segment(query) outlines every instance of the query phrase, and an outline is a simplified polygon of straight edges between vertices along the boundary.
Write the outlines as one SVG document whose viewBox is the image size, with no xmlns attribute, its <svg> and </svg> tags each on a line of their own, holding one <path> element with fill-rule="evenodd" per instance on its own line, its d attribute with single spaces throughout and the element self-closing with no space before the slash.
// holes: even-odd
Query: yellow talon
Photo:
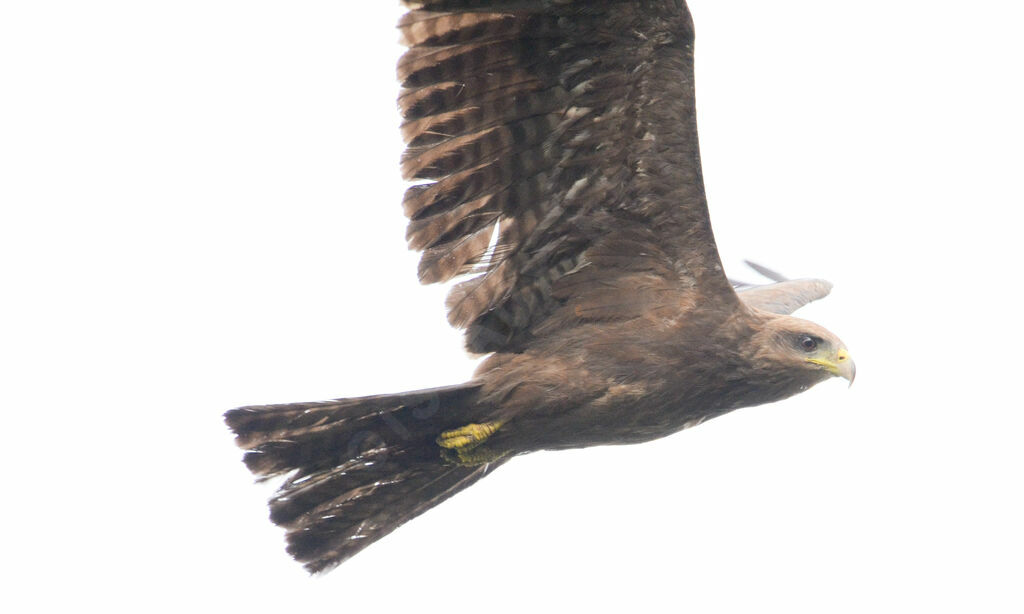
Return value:
<svg viewBox="0 0 1024 614">
<path fill-rule="evenodd" d="M 461 452 L 471 450 L 481 444 L 500 428 L 503 423 L 496 421 L 482 424 L 470 424 L 460 428 L 444 432 L 436 440 L 437 444 L 446 449 L 457 449 Z"/>
</svg>

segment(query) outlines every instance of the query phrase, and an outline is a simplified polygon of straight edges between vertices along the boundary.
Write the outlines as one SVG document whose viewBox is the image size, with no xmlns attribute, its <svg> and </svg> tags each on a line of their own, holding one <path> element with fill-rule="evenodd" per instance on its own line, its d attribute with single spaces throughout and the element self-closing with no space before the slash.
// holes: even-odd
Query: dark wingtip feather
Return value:
<svg viewBox="0 0 1024 614">
<path fill-rule="evenodd" d="M 748 260 L 744 260 L 744 263 L 756 272 L 769 279 L 776 282 L 788 281 L 789 279 L 783 275 L 775 271 L 757 263 Z"/>
</svg>

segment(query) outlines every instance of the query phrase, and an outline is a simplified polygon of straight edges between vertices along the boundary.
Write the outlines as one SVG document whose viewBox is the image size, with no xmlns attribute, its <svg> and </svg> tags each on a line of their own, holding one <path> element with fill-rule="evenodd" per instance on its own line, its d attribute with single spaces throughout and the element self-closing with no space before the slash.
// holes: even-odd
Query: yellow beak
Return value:
<svg viewBox="0 0 1024 614">
<path fill-rule="evenodd" d="M 835 376 L 842 377 L 848 380 L 851 387 L 856 375 L 856 367 L 848 352 L 845 348 L 841 348 L 837 352 L 835 356 L 832 360 L 813 358 L 807 360 L 820 366 Z"/>
</svg>

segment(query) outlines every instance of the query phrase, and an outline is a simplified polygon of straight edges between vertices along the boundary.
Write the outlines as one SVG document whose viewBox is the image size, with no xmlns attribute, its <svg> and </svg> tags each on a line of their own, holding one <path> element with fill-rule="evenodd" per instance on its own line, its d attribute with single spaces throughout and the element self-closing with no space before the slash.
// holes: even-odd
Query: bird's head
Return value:
<svg viewBox="0 0 1024 614">
<path fill-rule="evenodd" d="M 812 322 L 786 315 L 772 315 L 761 332 L 759 356 L 792 373 L 802 373 L 812 380 L 822 381 L 830 376 L 843 377 L 852 385 L 856 372 L 855 365 L 846 347 L 838 337 L 824 328 Z"/>
</svg>

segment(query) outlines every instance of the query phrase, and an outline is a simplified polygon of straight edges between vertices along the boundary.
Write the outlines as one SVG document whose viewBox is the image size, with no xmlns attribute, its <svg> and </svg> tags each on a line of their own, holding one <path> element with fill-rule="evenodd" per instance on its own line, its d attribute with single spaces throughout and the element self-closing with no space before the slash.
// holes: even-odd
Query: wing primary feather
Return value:
<svg viewBox="0 0 1024 614">
<path fill-rule="evenodd" d="M 781 274 L 769 268 L 749 260 L 744 260 L 744 263 L 749 267 L 762 276 L 775 282 L 779 282 L 788 281 L 788 278 Z"/>
</svg>

